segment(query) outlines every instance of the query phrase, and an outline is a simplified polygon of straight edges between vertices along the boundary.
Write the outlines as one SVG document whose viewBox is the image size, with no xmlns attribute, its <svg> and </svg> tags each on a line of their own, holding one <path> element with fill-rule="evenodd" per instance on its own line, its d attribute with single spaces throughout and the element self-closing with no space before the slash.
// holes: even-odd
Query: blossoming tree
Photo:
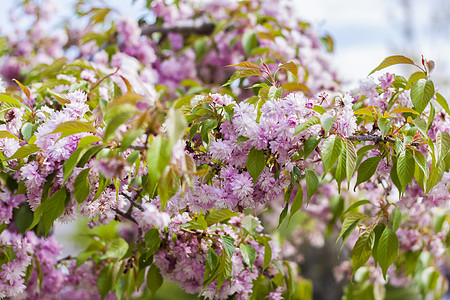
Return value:
<svg viewBox="0 0 450 300">
<path fill-rule="evenodd" d="M 1 73 L 4 79 L 0 97 L 0 203 L 0 298 L 35 299 L 146 299 L 154 296 L 164 282 L 174 282 L 183 292 L 207 299 L 312 299 L 312 283 L 300 269 L 303 263 L 301 245 L 320 247 L 331 237 L 341 250 L 341 263 L 333 269 L 337 280 L 345 280 L 344 299 L 382 299 L 397 294 L 439 298 L 446 292 L 445 265 L 449 240 L 448 191 L 450 160 L 450 108 L 429 77 L 435 62 L 429 61 L 416 62 L 402 55 L 388 57 L 370 73 L 379 75 L 362 80 L 359 91 L 341 91 L 339 72 L 332 67 L 332 38 L 319 36 L 310 25 L 291 16 L 292 7 L 281 1 L 171 1 L 155 0 L 146 2 L 147 16 L 137 21 L 99 3 L 79 1 L 75 5 L 77 21 L 51 32 L 44 29 L 55 8 L 50 1 L 24 0 L 18 11 L 27 15 L 33 25 L 1 39 Z M 86 219 L 83 235 L 84 250 L 62 258 L 62 247 L 53 236 L 55 226 Z M 396 64 L 415 65 L 417 71 L 405 77 L 379 71 Z"/>
</svg>

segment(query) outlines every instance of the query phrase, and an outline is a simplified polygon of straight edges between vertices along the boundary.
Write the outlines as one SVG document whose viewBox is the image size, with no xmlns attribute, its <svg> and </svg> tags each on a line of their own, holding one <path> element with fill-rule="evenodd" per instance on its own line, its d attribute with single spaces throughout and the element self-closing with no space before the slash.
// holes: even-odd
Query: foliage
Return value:
<svg viewBox="0 0 450 300">
<path fill-rule="evenodd" d="M 430 75 L 435 63 L 424 59 L 418 64 L 403 55 L 387 57 L 371 74 L 397 64 L 411 64 L 419 69 L 407 78 L 385 72 L 376 82 L 371 76 L 362 81 L 360 90 L 348 94 L 339 90 L 339 79 L 328 60 L 333 43 L 329 35 L 319 38 L 309 24 L 289 19 L 289 7 L 267 1 L 232 1 L 222 7 L 213 1 L 198 5 L 193 1 L 147 1 L 148 17 L 138 23 L 106 7 L 80 1 L 74 6 L 80 22 L 88 22 L 86 29 L 67 27 L 65 33 L 44 35 L 36 30 L 51 15 L 48 6 L 32 1 L 22 2 L 25 12 L 34 16 L 33 26 L 22 36 L 7 38 L 1 73 L 5 81 L 0 94 L 0 186 L 1 214 L 0 297 L 95 299 L 158 297 L 158 290 L 168 282 L 176 283 L 184 292 L 206 298 L 269 299 L 312 299 L 312 284 L 300 270 L 301 258 L 290 250 L 308 243 L 320 247 L 330 235 L 341 243 L 343 262 L 335 268 L 336 279 L 347 277 L 344 299 L 379 299 L 402 292 L 437 298 L 445 293 L 448 285 L 442 270 L 449 239 L 448 211 L 450 168 L 450 113 L 447 101 L 437 92 Z M 84 249 L 75 256 L 59 257 L 61 247 L 51 234 L 59 222 L 71 222 L 80 218 L 90 219 L 81 236 Z"/>
</svg>

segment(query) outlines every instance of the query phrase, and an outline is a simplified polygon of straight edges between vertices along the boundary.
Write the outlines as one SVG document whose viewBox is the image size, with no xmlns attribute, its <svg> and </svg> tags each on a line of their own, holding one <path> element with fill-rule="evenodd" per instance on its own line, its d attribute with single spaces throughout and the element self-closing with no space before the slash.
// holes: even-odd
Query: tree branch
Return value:
<svg viewBox="0 0 450 300">
<path fill-rule="evenodd" d="M 185 26 L 163 27 L 154 25 L 150 25 L 142 21 L 139 25 L 141 29 L 143 35 L 149 36 L 156 32 L 164 34 L 173 33 L 178 33 L 184 35 L 189 35 L 193 34 L 198 35 L 211 35 L 215 28 L 215 25 L 211 23 L 205 23 L 198 26 Z"/>
<path fill-rule="evenodd" d="M 368 134 L 368 135 L 355 136 L 351 136 L 347 137 L 348 140 L 359 141 L 371 141 L 376 143 L 385 142 L 395 143 L 395 141 L 393 138 L 387 137 L 384 138 L 384 140 L 381 136 L 377 135 Z"/>
<path fill-rule="evenodd" d="M 382 136 L 370 134 L 366 134 L 368 135 L 354 136 L 348 136 L 347 138 L 348 140 L 359 141 L 371 141 L 378 144 L 384 142 L 384 143 L 388 142 L 391 143 L 395 143 L 395 139 L 388 137 L 382 138 Z M 416 143 L 411 143 L 411 145 L 416 147 L 420 146 L 420 143 L 418 143 L 414 142 Z"/>
</svg>

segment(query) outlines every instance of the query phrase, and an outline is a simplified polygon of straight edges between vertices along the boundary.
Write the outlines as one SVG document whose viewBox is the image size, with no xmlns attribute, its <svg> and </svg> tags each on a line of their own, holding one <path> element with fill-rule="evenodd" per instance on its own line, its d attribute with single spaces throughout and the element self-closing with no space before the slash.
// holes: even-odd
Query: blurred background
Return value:
<svg viewBox="0 0 450 300">
<path fill-rule="evenodd" d="M 386 0 L 370 1 L 348 0 L 335 1 L 331 0 L 317 0 L 313 1 L 297 0 L 291 0 L 296 4 L 297 10 L 293 12 L 312 24 L 320 34 L 328 34 L 334 38 L 335 60 L 336 66 L 344 78 L 353 87 L 382 61 L 385 57 L 396 54 L 402 54 L 410 57 L 420 63 L 421 55 L 428 60 L 435 60 L 436 68 L 432 75 L 432 79 L 436 82 L 444 96 L 449 95 L 450 61 L 450 1 L 446 0 Z M 107 0 L 107 4 L 118 9 L 122 13 L 138 18 L 142 16 L 142 8 L 146 0 Z M 10 11 L 14 9 L 17 2 L 13 0 L 1 0 L 2 6 L 0 13 L 0 27 L 1 33 L 10 33 L 14 30 L 9 21 Z M 54 12 L 61 15 L 61 19 L 70 17 L 73 0 L 54 1 L 58 9 Z M 395 72 L 400 68 L 391 68 L 386 71 Z"/>
</svg>

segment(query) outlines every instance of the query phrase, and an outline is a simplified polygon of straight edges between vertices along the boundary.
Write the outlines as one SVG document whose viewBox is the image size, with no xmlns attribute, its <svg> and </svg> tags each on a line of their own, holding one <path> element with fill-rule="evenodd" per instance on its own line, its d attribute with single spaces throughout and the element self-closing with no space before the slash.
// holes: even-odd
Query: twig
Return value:
<svg viewBox="0 0 450 300">
<path fill-rule="evenodd" d="M 131 215 L 131 214 L 127 212 L 128 213 L 122 212 L 122 211 L 118 209 L 114 209 L 117 214 L 135 223 L 135 224 L 139 224 L 138 223 L 134 217 L 132 216 Z"/>
<path fill-rule="evenodd" d="M 388 137 L 382 138 L 382 137 L 378 135 L 374 135 L 368 134 L 369 135 L 353 136 L 348 136 L 347 138 L 348 140 L 359 141 L 371 141 L 377 143 L 377 144 L 380 143 L 384 142 L 385 143 L 387 142 L 391 143 L 395 143 L 395 139 Z M 420 143 L 414 142 L 410 144 L 416 147 L 420 146 Z"/>
<path fill-rule="evenodd" d="M 185 26 L 163 27 L 154 25 L 150 25 L 144 22 L 140 23 L 142 35 L 150 36 L 154 33 L 160 33 L 164 34 L 173 33 L 177 33 L 185 35 L 195 34 L 198 35 L 208 35 L 212 34 L 215 28 L 215 25 L 211 23 L 205 23 L 198 26 Z"/>
</svg>

